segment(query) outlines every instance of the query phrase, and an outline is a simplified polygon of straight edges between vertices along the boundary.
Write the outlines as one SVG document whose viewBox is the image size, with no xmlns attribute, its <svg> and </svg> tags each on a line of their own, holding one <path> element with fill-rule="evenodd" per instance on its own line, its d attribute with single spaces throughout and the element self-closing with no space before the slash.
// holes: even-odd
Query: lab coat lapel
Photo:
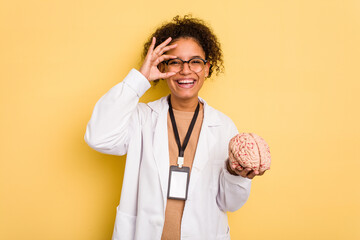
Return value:
<svg viewBox="0 0 360 240">
<path fill-rule="evenodd" d="M 191 193 L 194 189 L 201 172 L 208 164 L 212 164 L 208 161 L 211 159 L 210 151 L 214 146 L 216 144 L 215 137 L 212 133 L 211 128 L 220 125 L 216 116 L 213 116 L 213 111 L 211 107 L 207 105 L 207 104 L 203 99 L 199 98 L 202 103 L 203 101 L 204 107 L 204 116 L 202 125 L 200 133 L 197 147 L 191 172 L 190 180 L 189 185 L 189 192 L 188 196 L 194 196 Z"/>
<path fill-rule="evenodd" d="M 168 107 L 166 97 L 163 97 L 160 101 L 154 102 L 148 104 L 153 110 L 157 114 L 156 118 L 156 122 L 154 130 L 153 149 L 154 158 L 160 180 L 161 188 L 162 189 L 164 204 L 167 197 L 167 190 L 169 170 L 169 157 L 168 138 L 167 123 L 167 119 Z"/>
</svg>

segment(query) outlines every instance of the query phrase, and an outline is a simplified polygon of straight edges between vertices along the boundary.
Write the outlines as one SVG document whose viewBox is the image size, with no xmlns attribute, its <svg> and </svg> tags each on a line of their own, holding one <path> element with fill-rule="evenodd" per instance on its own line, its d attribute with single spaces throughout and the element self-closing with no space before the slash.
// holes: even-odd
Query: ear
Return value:
<svg viewBox="0 0 360 240">
<path fill-rule="evenodd" d="M 205 78 L 207 78 L 209 74 L 210 67 L 210 63 L 208 61 L 205 65 Z"/>
</svg>

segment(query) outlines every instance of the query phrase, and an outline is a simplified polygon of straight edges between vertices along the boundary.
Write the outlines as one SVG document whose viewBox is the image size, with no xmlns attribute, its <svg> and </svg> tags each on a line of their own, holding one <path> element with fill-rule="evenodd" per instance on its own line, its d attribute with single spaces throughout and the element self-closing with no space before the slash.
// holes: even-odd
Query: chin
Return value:
<svg viewBox="0 0 360 240">
<path fill-rule="evenodd" d="M 172 95 L 173 95 L 177 98 L 183 100 L 189 100 L 195 98 L 197 98 L 197 95 L 195 94 L 178 94 L 172 93 Z"/>
</svg>

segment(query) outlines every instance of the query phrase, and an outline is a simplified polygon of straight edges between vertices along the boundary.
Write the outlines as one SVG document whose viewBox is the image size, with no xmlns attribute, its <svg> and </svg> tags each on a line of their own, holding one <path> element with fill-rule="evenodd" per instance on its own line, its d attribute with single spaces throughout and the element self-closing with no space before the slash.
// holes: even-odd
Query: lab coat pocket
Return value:
<svg viewBox="0 0 360 240">
<path fill-rule="evenodd" d="M 115 222 L 114 230 L 112 238 L 112 240 L 133 240 L 135 235 L 136 216 L 130 215 L 126 213 L 119 211 L 119 207 L 117 207 L 117 212 Z"/>
</svg>

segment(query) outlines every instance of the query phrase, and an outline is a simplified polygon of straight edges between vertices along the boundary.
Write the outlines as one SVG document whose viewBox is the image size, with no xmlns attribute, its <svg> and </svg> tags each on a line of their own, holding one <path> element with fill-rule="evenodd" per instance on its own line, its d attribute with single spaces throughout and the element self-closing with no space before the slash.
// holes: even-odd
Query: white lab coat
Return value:
<svg viewBox="0 0 360 240">
<path fill-rule="evenodd" d="M 139 103 L 139 99 L 151 85 L 143 75 L 133 68 L 125 79 L 107 92 L 96 104 L 91 118 L 86 128 L 85 140 L 92 148 L 103 153 L 117 155 L 127 154 L 126 164 L 120 202 L 117 211 L 113 235 L 112 239 L 131 240 L 135 239 L 144 240 L 155 240 L 161 238 L 163 228 L 167 196 L 169 169 L 169 157 L 167 124 L 168 104 L 165 97 L 147 104 Z M 234 211 L 240 208 L 247 200 L 250 192 L 251 180 L 246 178 L 229 174 L 225 167 L 225 162 L 228 156 L 228 145 L 230 138 L 237 134 L 236 126 L 228 117 L 206 104 L 205 100 L 198 98 L 204 105 L 204 116 L 195 156 L 190 177 L 188 196 L 183 213 L 181 228 L 181 239 L 230 239 L 229 230 L 226 211 Z"/>
</svg>

